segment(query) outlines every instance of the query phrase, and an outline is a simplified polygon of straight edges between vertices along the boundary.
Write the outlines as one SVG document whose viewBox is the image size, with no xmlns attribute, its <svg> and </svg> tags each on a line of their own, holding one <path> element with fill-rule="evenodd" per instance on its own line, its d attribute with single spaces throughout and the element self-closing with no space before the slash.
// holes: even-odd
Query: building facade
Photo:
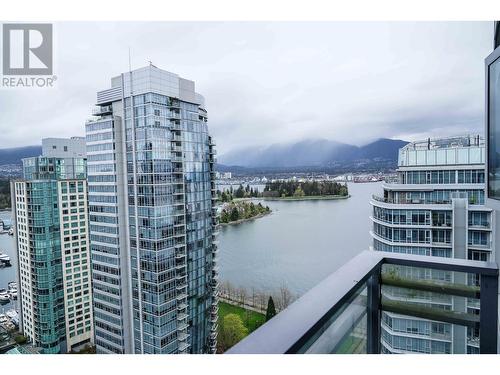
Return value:
<svg viewBox="0 0 500 375">
<path fill-rule="evenodd" d="M 373 250 L 411 254 L 487 261 L 494 260 L 494 237 L 491 232 L 495 222 L 491 209 L 485 207 L 485 140 L 478 136 L 466 136 L 410 143 L 399 151 L 397 182 L 383 184 L 383 197 L 374 196 L 371 202 L 373 207 L 372 222 Z M 388 353 L 422 352 L 427 353 L 477 353 L 479 349 L 478 333 L 472 329 L 449 324 L 384 312 L 382 316 L 382 351 Z M 445 310 L 452 310 L 475 314 L 479 308 L 477 300 L 449 296 L 445 298 L 434 293 L 420 292 L 410 296 L 402 293 L 398 288 L 385 287 L 383 296 L 393 300 L 405 300 Z M 470 285 L 476 281 L 469 276 L 428 270 L 398 269 L 409 278 L 460 282 Z"/>
<path fill-rule="evenodd" d="M 65 353 L 87 344 L 93 344 L 93 320 L 91 290 L 91 274 L 88 223 L 86 164 L 84 155 L 77 157 L 67 155 L 63 147 L 61 153 L 51 148 L 50 156 L 45 155 L 23 159 L 23 179 L 12 182 L 13 210 L 15 214 L 18 255 L 18 280 L 20 295 L 20 326 L 23 333 L 33 345 L 41 348 L 43 353 Z M 71 139 L 52 139 L 47 143 L 63 143 L 82 148 L 85 139 L 79 138 Z"/>
<path fill-rule="evenodd" d="M 486 205 L 493 210 L 492 214 L 495 218 L 496 226 L 494 229 L 494 236 L 497 243 L 500 241 L 500 21 L 495 21 L 495 31 L 494 36 L 493 51 L 485 60 L 485 134 L 487 139 L 486 146 L 486 172 L 486 196 Z M 498 342 L 500 345 L 500 327 L 497 327 Z M 498 298 L 500 303 L 500 294 Z M 498 315 L 500 318 L 500 310 Z"/>
<path fill-rule="evenodd" d="M 111 88 L 97 93 L 97 107 L 93 114 L 94 118 L 86 123 L 91 245 L 92 252 L 96 348 L 98 353 L 214 353 L 216 347 L 217 311 L 216 220 L 214 204 L 215 194 L 215 149 L 207 127 L 207 114 L 202 96 L 196 93 L 193 82 L 151 65 L 111 78 Z"/>
</svg>

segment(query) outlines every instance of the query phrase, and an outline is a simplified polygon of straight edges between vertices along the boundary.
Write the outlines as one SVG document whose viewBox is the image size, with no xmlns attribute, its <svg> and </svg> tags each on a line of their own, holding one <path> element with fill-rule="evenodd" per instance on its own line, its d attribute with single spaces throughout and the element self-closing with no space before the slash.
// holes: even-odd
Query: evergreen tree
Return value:
<svg viewBox="0 0 500 375">
<path fill-rule="evenodd" d="M 245 194 L 245 193 L 244 189 L 242 185 L 240 185 L 236 191 L 235 193 L 235 197 L 238 198 L 244 198 Z"/>
<path fill-rule="evenodd" d="M 274 302 L 271 296 L 270 296 L 268 300 L 268 303 L 266 313 L 266 321 L 268 321 L 276 315 L 276 311 Z"/>
<path fill-rule="evenodd" d="M 230 221 L 235 221 L 239 220 L 239 212 L 236 206 L 232 209 L 230 217 Z"/>
</svg>

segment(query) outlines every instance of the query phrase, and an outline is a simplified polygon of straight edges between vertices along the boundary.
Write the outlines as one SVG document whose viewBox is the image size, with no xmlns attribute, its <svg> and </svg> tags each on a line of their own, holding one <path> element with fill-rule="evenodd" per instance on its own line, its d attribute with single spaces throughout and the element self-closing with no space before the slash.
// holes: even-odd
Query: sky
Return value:
<svg viewBox="0 0 500 375">
<path fill-rule="evenodd" d="M 209 117 L 209 130 L 215 138 L 219 154 L 248 147 L 321 138 L 359 145 L 384 137 L 411 141 L 431 137 L 484 132 L 484 59 L 493 49 L 493 22 L 284 22 L 148 22 L 142 23 L 120 22 L 65 22 L 54 24 L 56 87 L 51 89 L 0 89 L 0 148 L 39 144 L 42 137 L 66 137 L 84 134 L 84 126 L 96 101 L 96 92 L 110 87 L 110 78 L 128 70 L 130 48 L 132 69 L 144 66 L 150 61 L 158 67 L 195 81 L 196 91 L 205 96 Z"/>
</svg>

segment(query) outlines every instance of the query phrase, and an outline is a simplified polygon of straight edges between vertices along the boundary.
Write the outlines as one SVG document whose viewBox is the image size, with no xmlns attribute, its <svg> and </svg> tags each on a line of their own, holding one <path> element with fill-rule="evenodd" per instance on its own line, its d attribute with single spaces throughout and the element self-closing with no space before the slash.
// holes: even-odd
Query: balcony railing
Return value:
<svg viewBox="0 0 500 375">
<path fill-rule="evenodd" d="M 391 204 L 415 204 L 419 205 L 428 204 L 451 204 L 451 201 L 447 200 L 437 200 L 415 199 L 409 199 L 403 198 L 397 199 L 393 197 L 382 197 L 374 194 L 372 197 L 373 200 L 379 202 Z"/>
<path fill-rule="evenodd" d="M 498 265 L 493 263 L 425 256 L 419 256 L 371 251 L 365 251 L 354 258 L 287 308 L 228 351 L 229 354 L 260 353 L 381 353 L 382 316 L 384 312 L 445 323 L 462 327 L 464 342 L 467 338 L 466 329 L 478 330 L 480 338 L 474 338 L 480 353 L 497 353 L 498 327 Z M 465 306 L 462 310 L 454 305 L 450 308 L 441 308 L 433 304 L 417 303 L 415 297 L 426 293 L 442 297 L 447 296 L 456 300 L 476 299 L 480 306 L 479 315 L 468 312 Z M 389 291 L 406 291 L 408 298 L 398 299 L 391 298 Z M 468 275 L 477 275 L 478 285 L 468 285 Z M 453 276 L 443 278 L 443 272 Z M 418 275 L 429 275 L 424 279 Z"/>
</svg>

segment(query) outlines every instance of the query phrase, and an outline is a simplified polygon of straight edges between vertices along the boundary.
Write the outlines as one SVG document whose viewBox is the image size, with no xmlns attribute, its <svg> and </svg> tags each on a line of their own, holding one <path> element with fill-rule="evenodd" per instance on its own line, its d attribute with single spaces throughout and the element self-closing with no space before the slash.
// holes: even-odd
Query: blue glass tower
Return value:
<svg viewBox="0 0 500 375">
<path fill-rule="evenodd" d="M 110 89 L 98 92 L 95 118 L 86 124 L 88 161 L 91 238 L 97 351 L 101 353 L 210 353 L 216 350 L 217 292 L 214 239 L 216 228 L 215 213 L 212 201 L 215 197 L 214 174 L 215 152 L 213 143 L 208 133 L 206 112 L 203 97 L 195 92 L 194 83 L 150 65 L 112 78 Z"/>
</svg>

